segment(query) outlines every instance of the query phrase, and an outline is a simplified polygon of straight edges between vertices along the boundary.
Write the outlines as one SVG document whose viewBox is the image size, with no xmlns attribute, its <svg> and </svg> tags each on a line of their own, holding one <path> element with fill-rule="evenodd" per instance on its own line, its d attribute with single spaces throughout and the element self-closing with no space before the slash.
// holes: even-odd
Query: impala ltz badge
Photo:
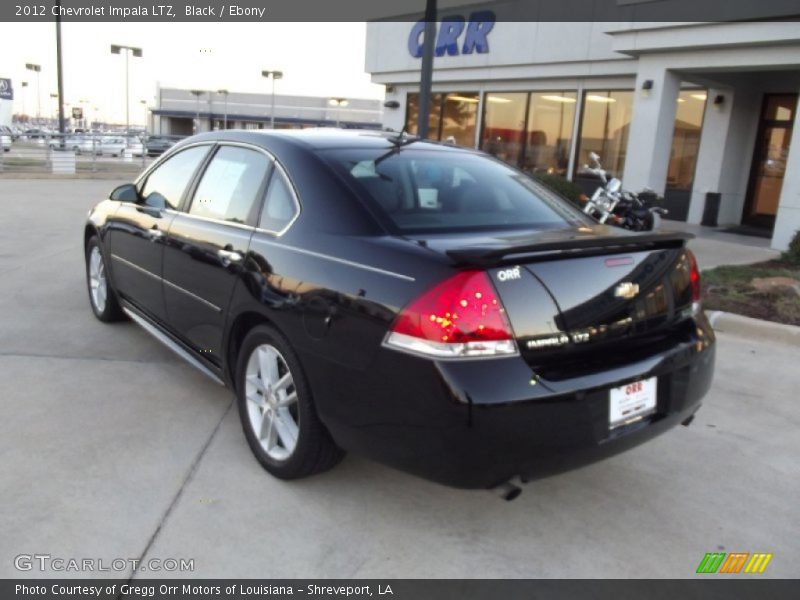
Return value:
<svg viewBox="0 0 800 600">
<path fill-rule="evenodd" d="M 521 279 L 520 266 L 515 266 L 515 267 L 507 269 L 502 270 L 497 273 L 498 280 L 502 282 L 510 280 L 516 280 Z"/>
<path fill-rule="evenodd" d="M 639 285 L 634 283 L 628 282 L 622 282 L 615 287 L 614 293 L 615 297 L 620 298 L 627 299 L 631 299 L 638 295 L 639 291 Z"/>
</svg>

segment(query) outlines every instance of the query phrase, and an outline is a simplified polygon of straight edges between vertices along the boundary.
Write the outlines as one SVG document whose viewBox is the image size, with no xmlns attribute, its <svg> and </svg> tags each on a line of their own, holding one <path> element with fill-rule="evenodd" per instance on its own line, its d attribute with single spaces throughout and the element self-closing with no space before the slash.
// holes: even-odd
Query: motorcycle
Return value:
<svg viewBox="0 0 800 600">
<path fill-rule="evenodd" d="M 654 230 L 660 227 L 662 217 L 669 213 L 662 207 L 653 205 L 662 200 L 653 190 L 646 188 L 638 193 L 623 190 L 621 181 L 616 178 L 608 179 L 607 174 L 600 163 L 600 156 L 593 152 L 589 152 L 589 158 L 593 166 L 585 165 L 581 173 L 590 174 L 599 178 L 603 185 L 599 186 L 586 202 L 583 212 L 603 224 L 607 222 L 614 225 L 635 231 L 647 231 Z"/>
</svg>

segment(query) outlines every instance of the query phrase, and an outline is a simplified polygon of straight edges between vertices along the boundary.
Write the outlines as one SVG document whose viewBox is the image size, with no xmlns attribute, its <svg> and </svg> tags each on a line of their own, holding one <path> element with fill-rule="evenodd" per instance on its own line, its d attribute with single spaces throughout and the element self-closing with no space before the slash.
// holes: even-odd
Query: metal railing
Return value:
<svg viewBox="0 0 800 600">
<path fill-rule="evenodd" d="M 166 148 L 148 143 L 146 136 L 141 136 L 107 133 L 92 133 L 62 134 L 46 132 L 28 132 L 13 137 L 0 132 L 0 175 L 42 175 L 86 177 L 112 177 L 133 178 Z"/>
</svg>

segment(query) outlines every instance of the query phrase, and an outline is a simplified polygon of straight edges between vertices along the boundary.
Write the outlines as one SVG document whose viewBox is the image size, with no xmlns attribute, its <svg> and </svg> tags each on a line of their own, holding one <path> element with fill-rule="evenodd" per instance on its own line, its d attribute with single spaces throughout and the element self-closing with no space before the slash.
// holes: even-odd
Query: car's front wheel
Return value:
<svg viewBox="0 0 800 600">
<path fill-rule="evenodd" d="M 91 307 L 96 317 L 100 320 L 106 322 L 111 322 L 124 319 L 124 314 L 118 302 L 116 294 L 109 281 L 104 257 L 97 236 L 90 239 L 86 247 L 86 266 L 87 282 Z"/>
<path fill-rule="evenodd" d="M 245 436 L 251 449 L 262 466 L 273 475 L 282 479 L 296 479 L 329 469 L 340 461 L 344 453 L 337 447 L 324 425 L 318 418 L 309 386 L 298 358 L 286 339 L 271 326 L 257 326 L 247 335 L 242 344 L 236 372 L 236 387 L 239 412 Z"/>
</svg>

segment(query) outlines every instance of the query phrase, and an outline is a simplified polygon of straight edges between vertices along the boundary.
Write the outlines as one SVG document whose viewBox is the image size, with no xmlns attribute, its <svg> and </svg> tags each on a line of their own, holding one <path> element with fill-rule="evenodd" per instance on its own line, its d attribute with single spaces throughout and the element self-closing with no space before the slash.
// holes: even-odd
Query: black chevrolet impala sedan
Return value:
<svg viewBox="0 0 800 600">
<path fill-rule="evenodd" d="M 526 175 L 482 153 L 391 133 L 310 130 L 291 132 L 228 131 L 198 135 L 175 145 L 131 184 L 120 186 L 90 212 L 84 233 L 88 289 L 92 309 L 99 320 L 132 319 L 198 369 L 235 393 L 246 440 L 265 470 L 287 480 L 329 469 L 349 450 L 444 484 L 468 488 L 508 486 L 511 478 L 531 478 L 571 468 L 625 450 L 692 418 L 710 385 L 714 366 L 714 335 L 700 307 L 698 269 L 684 234 L 642 234 L 601 226 Z"/>
</svg>

